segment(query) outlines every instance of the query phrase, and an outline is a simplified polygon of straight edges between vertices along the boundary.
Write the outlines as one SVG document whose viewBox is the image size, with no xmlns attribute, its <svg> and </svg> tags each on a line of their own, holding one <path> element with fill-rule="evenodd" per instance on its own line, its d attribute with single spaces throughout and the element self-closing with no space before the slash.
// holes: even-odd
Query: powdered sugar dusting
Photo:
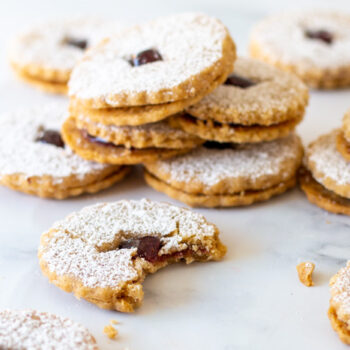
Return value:
<svg viewBox="0 0 350 350">
<path fill-rule="evenodd" d="M 263 176 L 270 175 L 278 175 L 282 174 L 282 179 L 284 179 L 282 164 L 288 160 L 294 160 L 299 146 L 299 141 L 296 135 L 292 134 L 286 138 L 273 141 L 256 144 L 248 144 L 241 146 L 236 149 L 209 149 L 202 147 L 196 149 L 190 153 L 174 158 L 167 160 L 161 160 L 156 163 L 160 170 L 170 175 L 170 179 L 175 181 L 189 183 L 194 181 L 203 183 L 205 185 L 212 186 L 224 180 L 244 177 L 253 181 Z"/>
<path fill-rule="evenodd" d="M 89 46 L 96 45 L 101 39 L 126 27 L 126 25 L 121 23 L 104 21 L 96 19 L 86 19 L 80 18 L 73 20 L 64 20 L 46 23 L 37 26 L 18 36 L 13 42 L 10 49 L 10 60 L 20 66 L 35 64 L 47 69 L 66 71 L 71 71 L 76 63 L 84 55 L 84 50 L 76 47 L 64 44 L 65 38 L 72 38 L 82 40 L 86 40 Z"/>
<path fill-rule="evenodd" d="M 337 310 L 337 314 L 349 316 L 350 314 L 350 261 L 348 261 L 346 267 L 341 268 L 337 274 L 332 280 L 331 287 L 331 293 L 332 297 L 331 300 L 331 304 L 336 303 Z"/>
<path fill-rule="evenodd" d="M 203 241 L 207 237 L 213 237 L 216 231 L 215 226 L 206 222 L 205 218 L 201 215 L 186 209 L 144 199 L 139 201 L 132 201 L 124 200 L 112 203 L 100 203 L 83 209 L 70 215 L 65 219 L 55 224 L 51 232 L 53 237 L 46 238 L 39 248 L 39 253 L 47 263 L 49 270 L 59 275 L 69 275 L 79 279 L 87 287 L 110 287 L 117 288 L 120 284 L 137 279 L 138 275 L 132 263 L 132 256 L 136 254 L 136 249 L 117 249 L 122 239 L 137 238 L 148 236 L 158 236 L 162 243 L 162 248 L 159 253 L 161 255 L 183 250 L 187 247 L 183 240 L 193 238 Z"/>
<path fill-rule="evenodd" d="M 339 185 L 350 185 L 350 162 L 347 162 L 338 151 L 336 147 L 336 139 L 338 130 L 336 130 L 326 135 L 322 136 L 312 144 L 307 153 L 308 161 L 314 163 L 315 170 L 318 174 L 322 173 L 323 177 L 313 174 L 316 180 L 322 184 L 324 184 L 326 178 L 330 178 Z"/>
<path fill-rule="evenodd" d="M 67 350 L 96 350 L 98 349 L 93 338 L 86 328 L 77 323 L 65 318 L 42 312 L 27 310 L 5 310 L 0 312 L 0 349 L 23 349 L 40 350 L 44 349 Z"/>
<path fill-rule="evenodd" d="M 109 101 L 108 96 L 122 93 L 157 92 L 162 89 L 170 89 L 176 86 L 209 67 L 222 57 L 223 51 L 223 41 L 227 34 L 225 27 L 217 20 L 205 15 L 188 13 L 166 17 L 132 28 L 112 37 L 108 42 L 87 53 L 84 59 L 74 68 L 69 85 L 69 94 L 82 99 L 97 98 L 103 98 L 113 107 L 113 101 Z M 164 60 L 132 68 L 127 59 L 140 52 L 153 47 L 158 50 Z"/>
<path fill-rule="evenodd" d="M 307 70 L 313 67 L 324 68 L 333 68 L 350 65 L 350 16 L 345 14 L 320 11 L 315 11 L 311 12 L 289 13 L 268 18 L 257 25 L 253 31 L 252 36 L 252 42 L 257 42 L 263 51 L 271 60 L 280 61 L 287 64 L 296 64 L 300 65 L 299 69 L 303 70 Z M 320 40 L 311 40 L 305 37 L 305 30 L 325 30 L 329 32 L 334 36 L 334 40 L 332 44 L 326 44 Z"/>
<path fill-rule="evenodd" d="M 56 103 L 35 108 L 31 108 L 10 113 L 0 116 L 0 130 L 1 134 L 0 143 L 0 177 L 5 175 L 22 174 L 26 176 L 52 176 L 53 182 L 60 183 L 64 177 L 75 176 L 82 179 L 88 174 L 97 173 L 111 166 L 87 161 L 74 154 L 67 146 L 60 148 L 53 145 L 35 141 L 44 129 L 49 129 L 60 131 L 62 123 L 67 116 L 66 109 L 66 103 Z"/>
</svg>

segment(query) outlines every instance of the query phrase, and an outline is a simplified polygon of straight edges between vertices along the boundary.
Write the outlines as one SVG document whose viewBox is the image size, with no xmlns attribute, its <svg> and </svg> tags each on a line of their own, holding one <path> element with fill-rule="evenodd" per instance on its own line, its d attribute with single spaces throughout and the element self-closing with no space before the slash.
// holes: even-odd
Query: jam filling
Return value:
<svg viewBox="0 0 350 350">
<path fill-rule="evenodd" d="M 225 85 L 232 85 L 243 89 L 248 88 L 257 84 L 257 83 L 247 78 L 240 76 L 236 74 L 233 74 L 229 75 L 224 84 Z"/>
<path fill-rule="evenodd" d="M 88 41 L 84 39 L 80 39 L 71 37 L 66 37 L 63 41 L 64 44 L 69 46 L 73 46 L 82 50 L 84 50 L 86 49 L 88 45 Z"/>
<path fill-rule="evenodd" d="M 305 36 L 310 39 L 313 39 L 322 41 L 327 44 L 332 44 L 334 38 L 332 34 L 332 33 L 329 32 L 325 30 L 306 30 L 305 32 Z"/>
<path fill-rule="evenodd" d="M 211 149 L 231 149 L 235 148 L 233 144 L 231 143 L 224 143 L 213 141 L 207 141 L 202 145 L 206 148 Z"/>
<path fill-rule="evenodd" d="M 118 146 L 110 142 L 106 141 L 101 138 L 97 137 L 95 137 L 91 135 L 85 130 L 81 130 L 82 136 L 90 142 L 103 146 L 110 147 L 118 147 Z"/>
<path fill-rule="evenodd" d="M 49 130 L 44 130 L 41 134 L 35 141 L 53 145 L 57 147 L 64 148 L 64 143 L 59 132 L 55 130 L 53 130 L 47 129 Z"/>
<path fill-rule="evenodd" d="M 154 62 L 163 60 L 162 56 L 161 55 L 157 50 L 153 49 L 149 49 L 138 53 L 137 55 L 131 56 L 133 57 L 127 61 L 131 64 L 131 65 L 135 67 L 146 64 Z"/>
</svg>

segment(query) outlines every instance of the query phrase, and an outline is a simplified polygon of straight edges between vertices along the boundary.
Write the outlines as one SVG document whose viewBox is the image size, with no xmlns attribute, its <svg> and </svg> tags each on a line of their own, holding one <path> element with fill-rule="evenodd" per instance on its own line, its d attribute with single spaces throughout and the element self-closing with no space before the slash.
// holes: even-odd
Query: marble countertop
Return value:
<svg viewBox="0 0 350 350">
<path fill-rule="evenodd" d="M 346 349 L 330 326 L 327 316 L 329 296 L 328 280 L 350 258 L 350 218 L 342 216 L 332 215 L 310 204 L 297 188 L 268 202 L 245 208 L 215 210 L 195 209 L 220 227 L 222 241 L 228 246 L 228 253 L 222 262 L 186 265 L 180 264 L 168 267 L 147 278 L 144 284 L 145 298 L 142 306 L 133 314 L 124 314 L 100 309 L 84 300 L 80 301 L 52 285 L 41 275 L 36 254 L 41 233 L 49 228 L 54 221 L 62 218 L 72 211 L 100 201 L 111 201 L 127 198 L 139 199 L 144 197 L 181 204 L 147 187 L 138 168 L 128 179 L 115 187 L 98 194 L 63 201 L 45 200 L 0 188 L 0 308 L 33 308 L 69 317 L 86 325 L 94 335 L 101 349 L 187 349 L 319 349 Z M 71 2 L 61 0 L 56 9 L 51 1 L 28 1 L 26 7 L 17 10 L 23 1 L 1 2 L 0 9 L 0 112 L 53 100 L 59 97 L 45 95 L 17 81 L 7 66 L 5 49 L 9 35 L 32 21 L 57 14 L 76 13 L 84 2 L 84 11 L 92 11 L 96 2 L 86 1 Z M 138 17 L 184 10 L 200 10 L 221 17 L 231 30 L 241 52 L 245 51 L 250 26 L 268 12 L 281 8 L 280 2 L 265 0 L 266 8 L 258 1 L 248 1 L 240 7 L 239 1 L 228 2 L 220 0 L 213 5 L 210 1 L 166 2 L 158 6 L 156 1 L 149 0 L 147 8 L 137 8 L 135 16 L 129 16 L 133 4 L 141 6 L 142 2 L 138 0 L 131 4 L 115 3 L 115 16 Z M 343 114 L 350 105 L 350 90 L 324 92 L 311 92 L 311 99 L 305 120 L 298 129 L 305 143 L 335 127 L 339 127 Z M 314 275 L 315 287 L 307 288 L 298 281 L 296 265 L 303 260 L 311 260 L 317 265 Z M 110 340 L 101 332 L 110 319 L 118 319 L 119 338 L 115 341 Z M 350 3 L 338 0 L 333 5 L 350 10 Z M 326 5 L 327 1 L 306 1 L 312 5 Z M 105 0 L 97 3 L 112 6 L 113 2 Z"/>
</svg>

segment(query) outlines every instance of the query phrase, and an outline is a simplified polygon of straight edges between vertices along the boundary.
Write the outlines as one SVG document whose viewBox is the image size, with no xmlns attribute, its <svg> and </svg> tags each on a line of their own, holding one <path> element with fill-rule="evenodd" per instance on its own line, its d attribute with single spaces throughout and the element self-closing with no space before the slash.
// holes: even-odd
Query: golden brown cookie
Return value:
<svg viewBox="0 0 350 350">
<path fill-rule="evenodd" d="M 72 70 L 77 61 L 82 57 L 87 48 L 96 44 L 108 34 L 114 33 L 125 27 L 125 24 L 108 22 L 95 19 L 81 19 L 71 20 L 58 20 L 54 22 L 43 23 L 23 33 L 14 39 L 10 48 L 9 56 L 11 65 L 18 76 L 27 82 L 47 92 L 62 93 L 67 93 L 67 84 Z"/>
<path fill-rule="evenodd" d="M 337 274 L 332 277 L 330 281 L 330 291 L 331 293 L 330 306 L 328 314 L 331 324 L 333 328 L 338 334 L 339 338 L 346 344 L 350 344 L 350 276 L 350 262 L 348 261 L 346 266 L 340 269 Z"/>
<path fill-rule="evenodd" d="M 297 265 L 296 267 L 299 279 L 301 283 L 308 287 L 310 287 L 314 285 L 313 279 L 312 278 L 312 274 L 315 268 L 315 264 L 311 262 L 307 261 L 306 262 L 302 262 Z"/>
<path fill-rule="evenodd" d="M 306 152 L 305 163 L 306 167 L 311 173 L 313 178 L 327 189 L 342 197 L 350 198 L 350 162 L 343 158 L 343 156 L 337 151 L 336 142 L 338 136 L 341 131 L 339 130 L 334 130 L 328 134 L 321 136 L 309 145 Z"/>
<path fill-rule="evenodd" d="M 308 102 L 308 89 L 299 79 L 294 76 L 277 69 L 257 60 L 241 57 L 236 60 L 233 72 L 224 83 L 198 103 L 186 109 L 189 114 L 201 120 L 211 120 L 222 123 L 245 125 L 255 125 L 268 126 L 292 120 L 300 120 L 304 114 L 306 106 Z"/>
<path fill-rule="evenodd" d="M 142 283 L 147 275 L 171 263 L 182 261 L 189 263 L 196 261 L 220 260 L 227 250 L 219 240 L 219 232 L 216 226 L 207 222 L 203 216 L 186 209 L 176 207 L 168 204 L 143 199 L 138 201 L 121 200 L 117 202 L 96 204 L 74 213 L 57 223 L 46 233 L 42 234 L 38 255 L 42 272 L 54 284 L 65 291 L 74 293 L 77 298 L 83 298 L 102 308 L 117 310 L 123 312 L 131 312 L 142 303 L 143 297 Z"/>
<path fill-rule="evenodd" d="M 327 189 L 313 178 L 311 173 L 305 169 L 301 169 L 299 173 L 299 181 L 301 188 L 305 193 L 309 201 L 314 204 L 321 208 L 333 213 L 339 214 L 350 215 L 350 199 L 340 196 L 333 192 Z"/>
<path fill-rule="evenodd" d="M 338 151 L 343 157 L 346 161 L 350 162 L 350 142 L 345 138 L 343 130 L 342 130 L 337 134 L 336 141 L 336 147 Z"/>
<path fill-rule="evenodd" d="M 226 27 L 218 20 L 203 14 L 185 13 L 162 18 L 125 30 L 108 39 L 88 52 L 82 60 L 74 68 L 69 84 L 69 95 L 81 106 L 93 109 L 153 105 L 157 105 L 192 98 L 209 89 L 213 82 L 232 68 L 235 57 L 235 46 Z"/>
<path fill-rule="evenodd" d="M 66 116 L 66 104 L 53 104 L 9 113 L 0 117 L 0 131 L 2 135 L 0 142 L 0 184 L 19 191 L 44 197 L 60 199 L 85 193 L 93 193 L 106 188 L 121 180 L 129 171 L 128 167 L 105 165 L 84 160 L 75 154 L 63 141 L 60 134 L 60 129 L 63 121 Z"/>
<path fill-rule="evenodd" d="M 253 30 L 250 42 L 250 53 L 252 57 L 257 58 L 284 70 L 295 74 L 311 87 L 328 89 L 342 87 L 350 85 L 350 17 L 347 13 L 324 11 L 302 11 L 293 13 L 287 13 L 270 17 L 257 24 Z"/>
<path fill-rule="evenodd" d="M 151 186 L 172 196 L 192 205 L 215 206 L 221 206 L 246 205 L 258 200 L 265 200 L 276 194 L 281 193 L 295 184 L 295 176 L 302 159 L 303 151 L 302 145 L 298 136 L 291 134 L 286 138 L 258 144 L 245 144 L 241 145 L 227 144 L 207 143 L 185 155 L 166 160 L 146 163 L 146 179 Z"/>
<path fill-rule="evenodd" d="M 115 164 L 117 165 L 136 164 L 148 161 L 154 161 L 160 159 L 164 159 L 173 157 L 177 155 L 189 152 L 194 147 L 173 148 L 157 147 L 133 148 L 135 147 L 128 148 L 123 145 L 116 145 L 101 138 L 92 136 L 84 129 L 79 129 L 76 125 L 74 117 L 69 117 L 64 123 L 62 129 L 62 136 L 64 140 L 78 155 L 87 160 L 94 161 L 101 163 Z M 137 140 L 135 136 L 135 144 L 141 143 L 152 142 L 150 138 Z M 145 127 L 140 126 L 139 128 L 145 129 Z M 123 140 L 127 140 L 126 136 Z M 122 138 L 123 134 L 119 137 Z"/>
<path fill-rule="evenodd" d="M 95 339 L 87 329 L 78 323 L 66 318 L 44 312 L 40 312 L 33 310 L 7 310 L 0 311 L 0 348 L 4 350 L 26 349 L 37 350 L 45 349 L 66 350 L 98 350 Z"/>
<path fill-rule="evenodd" d="M 223 123 L 217 122 L 210 119 L 206 120 L 199 119 L 187 114 L 180 114 L 170 118 L 169 121 L 172 126 L 177 127 L 188 133 L 199 137 L 206 140 L 221 142 L 244 143 L 253 143 L 272 140 L 285 137 L 293 131 L 297 125 L 302 120 L 302 116 L 297 119 L 289 120 L 278 124 L 274 124 L 266 126 L 262 125 L 251 125 L 247 126 L 243 125 Z"/>
</svg>

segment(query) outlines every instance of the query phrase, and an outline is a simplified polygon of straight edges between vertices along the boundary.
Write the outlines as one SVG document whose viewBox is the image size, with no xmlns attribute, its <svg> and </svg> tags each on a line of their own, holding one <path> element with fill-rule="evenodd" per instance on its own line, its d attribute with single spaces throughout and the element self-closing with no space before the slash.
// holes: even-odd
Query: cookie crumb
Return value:
<svg viewBox="0 0 350 350">
<path fill-rule="evenodd" d="M 117 325 L 115 324 L 119 324 L 119 321 L 118 321 L 114 319 L 113 318 L 110 322 L 110 324 Z"/>
<path fill-rule="evenodd" d="M 118 335 L 118 331 L 111 325 L 108 325 L 104 327 L 103 332 L 105 334 L 111 339 L 116 339 L 117 335 Z"/>
<path fill-rule="evenodd" d="M 300 282 L 304 284 L 305 286 L 309 287 L 314 285 L 312 278 L 312 274 L 314 270 L 315 266 L 315 264 L 311 262 L 302 262 L 296 266 L 297 271 Z"/>
</svg>

